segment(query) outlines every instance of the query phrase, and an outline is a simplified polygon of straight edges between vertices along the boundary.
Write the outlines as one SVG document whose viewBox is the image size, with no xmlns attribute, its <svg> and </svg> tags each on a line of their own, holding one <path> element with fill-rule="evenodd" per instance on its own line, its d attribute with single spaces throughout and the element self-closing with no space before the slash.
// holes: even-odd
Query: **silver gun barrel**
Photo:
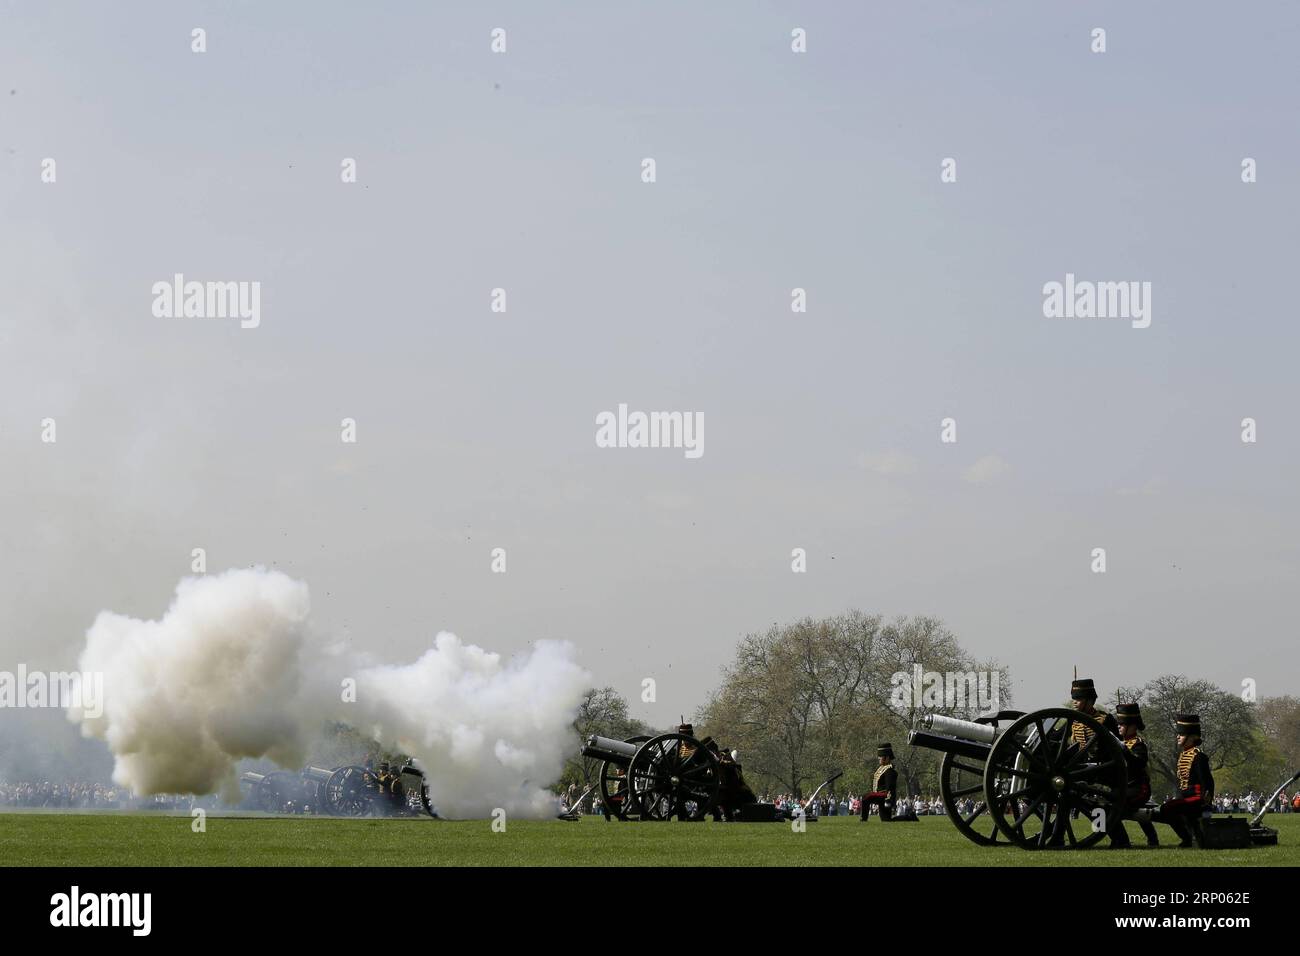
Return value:
<svg viewBox="0 0 1300 956">
<path fill-rule="evenodd" d="M 931 714 L 921 718 L 921 726 L 933 732 L 957 738 L 991 744 L 998 738 L 1000 732 L 991 725 L 949 717 L 939 714 Z"/>
</svg>

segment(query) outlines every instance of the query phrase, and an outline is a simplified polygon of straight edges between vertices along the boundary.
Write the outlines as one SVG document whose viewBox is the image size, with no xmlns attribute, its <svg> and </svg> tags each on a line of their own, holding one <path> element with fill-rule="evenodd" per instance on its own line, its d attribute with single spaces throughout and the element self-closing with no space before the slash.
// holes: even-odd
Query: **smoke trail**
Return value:
<svg viewBox="0 0 1300 956">
<path fill-rule="evenodd" d="M 268 758 L 288 768 L 300 767 L 308 732 L 328 716 L 372 733 L 384 746 L 414 755 L 428 772 L 432 799 L 445 816 L 486 815 L 499 806 L 512 815 L 545 815 L 554 809 L 554 798 L 541 788 L 557 777 L 573 744 L 570 725 L 589 676 L 575 661 L 571 644 L 540 641 L 531 652 L 509 661 L 444 632 L 421 657 L 411 664 L 371 666 L 320 653 L 307 628 L 309 601 L 307 586 L 280 573 L 255 568 L 181 581 L 171 606 L 159 621 L 142 621 L 103 611 L 88 632 L 80 669 L 104 672 L 104 708 L 98 719 L 70 709 L 69 718 L 81 724 L 83 734 L 106 741 L 115 758 L 114 780 L 138 794 L 236 792 L 235 763 L 244 758 Z M 340 677 L 356 676 L 355 702 L 340 694 Z"/>
</svg>

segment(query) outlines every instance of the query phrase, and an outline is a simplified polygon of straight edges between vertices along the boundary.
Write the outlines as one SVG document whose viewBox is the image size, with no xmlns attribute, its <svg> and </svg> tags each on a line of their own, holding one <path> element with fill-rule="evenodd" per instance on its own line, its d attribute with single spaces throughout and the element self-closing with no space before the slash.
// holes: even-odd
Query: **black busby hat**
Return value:
<svg viewBox="0 0 1300 956">
<path fill-rule="evenodd" d="M 682 735 L 694 737 L 693 724 L 682 722 L 677 729 L 677 733 Z"/>
<path fill-rule="evenodd" d="M 1116 719 L 1119 724 L 1124 725 L 1133 724 L 1140 730 L 1144 729 L 1145 727 L 1141 714 L 1139 703 L 1122 703 L 1117 706 L 1115 714 Z"/>
<path fill-rule="evenodd" d="M 1076 700 L 1096 700 L 1098 696 L 1092 679 L 1081 679 L 1077 678 L 1072 681 L 1071 690 L 1071 699 Z"/>
<path fill-rule="evenodd" d="M 891 743 L 883 743 L 878 746 L 877 753 L 878 757 L 894 758 L 894 754 Z"/>
<path fill-rule="evenodd" d="M 1189 714 L 1178 714 L 1175 719 L 1177 734 L 1183 736 L 1201 737 L 1201 724 L 1199 715 Z"/>
</svg>

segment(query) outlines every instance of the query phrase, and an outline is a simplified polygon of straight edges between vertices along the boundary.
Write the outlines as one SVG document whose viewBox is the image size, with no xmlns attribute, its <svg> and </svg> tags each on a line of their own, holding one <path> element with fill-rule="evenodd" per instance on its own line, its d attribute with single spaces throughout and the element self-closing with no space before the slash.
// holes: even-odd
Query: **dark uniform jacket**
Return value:
<svg viewBox="0 0 1300 956">
<path fill-rule="evenodd" d="M 1146 784 L 1149 788 L 1149 775 L 1148 771 L 1149 757 L 1149 748 L 1142 736 L 1136 736 L 1124 741 L 1126 748 L 1126 760 L 1128 772 L 1128 782 L 1131 787 Z"/>
<path fill-rule="evenodd" d="M 1149 774 L 1149 747 L 1140 735 L 1124 741 L 1127 773 L 1127 798 L 1131 807 L 1140 806 L 1146 802 L 1152 791 Z"/>
<path fill-rule="evenodd" d="M 1208 757 L 1198 745 L 1183 751 L 1178 755 L 1177 774 L 1180 800 L 1189 803 L 1211 803 L 1214 795 L 1214 782 Z"/>
<path fill-rule="evenodd" d="M 897 772 L 892 763 L 876 768 L 872 784 L 874 796 L 885 796 L 890 804 L 896 802 L 897 778 Z"/>
<path fill-rule="evenodd" d="M 1119 735 L 1119 726 L 1114 716 L 1108 712 L 1098 709 L 1094 709 L 1094 713 L 1090 715 L 1085 715 L 1098 722 L 1108 731 L 1117 736 Z M 1082 723 L 1071 723 L 1071 740 L 1082 747 L 1087 745 L 1091 737 L 1091 732 Z"/>
</svg>

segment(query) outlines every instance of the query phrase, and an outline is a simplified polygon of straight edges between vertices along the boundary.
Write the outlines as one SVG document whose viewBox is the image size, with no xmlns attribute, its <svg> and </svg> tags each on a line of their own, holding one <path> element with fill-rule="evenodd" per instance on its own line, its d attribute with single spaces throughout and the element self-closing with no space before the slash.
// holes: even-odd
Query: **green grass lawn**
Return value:
<svg viewBox="0 0 1300 956">
<path fill-rule="evenodd" d="M 1237 851 L 1178 850 L 1170 829 L 1157 827 L 1168 846 L 1153 850 L 1025 851 L 1009 847 L 983 848 L 966 841 L 945 818 L 931 817 L 907 824 L 860 823 L 856 818 L 825 818 L 796 834 L 789 824 L 609 823 L 598 817 L 579 821 L 508 821 L 505 833 L 493 832 L 489 820 L 461 821 L 208 816 L 206 833 L 193 833 L 190 817 L 151 814 L 0 812 L 0 865 L 149 866 L 185 865 L 362 866 L 628 865 L 902 866 L 923 865 L 1023 866 L 1300 866 L 1300 815 L 1268 816 L 1267 823 L 1280 831 L 1280 846 Z"/>
</svg>

